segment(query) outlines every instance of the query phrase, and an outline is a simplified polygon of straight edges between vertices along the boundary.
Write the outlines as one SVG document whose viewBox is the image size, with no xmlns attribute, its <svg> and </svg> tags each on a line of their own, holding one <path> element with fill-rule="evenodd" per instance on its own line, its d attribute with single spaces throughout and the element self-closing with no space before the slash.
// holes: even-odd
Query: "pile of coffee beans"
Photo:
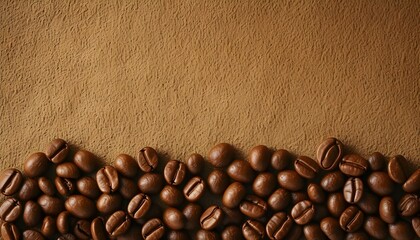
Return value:
<svg viewBox="0 0 420 240">
<path fill-rule="evenodd" d="M 411 239 L 420 238 L 420 168 L 410 173 L 407 167 L 407 160 L 400 154 L 387 159 L 380 153 L 376 152 L 366 158 L 348 151 L 340 141 L 334 138 L 328 138 L 318 146 L 315 160 L 307 156 L 294 156 L 285 149 L 274 150 L 262 145 L 252 148 L 244 161 L 232 145 L 224 143 L 213 146 L 206 158 L 194 152 L 186 161 L 173 160 L 162 162 L 162 156 L 153 148 L 145 147 L 140 150 L 136 159 L 126 154 L 118 155 L 112 165 L 106 165 L 96 156 L 89 151 L 77 149 L 61 139 L 54 139 L 44 151 L 31 154 L 25 162 L 22 172 L 14 168 L 4 170 L 0 176 L 0 190 L 7 198 L 0 204 L 1 233 L 2 239 L 58 239 L 62 240 L 81 239 L 147 239 L 208 239 L 318 239 Z"/>
</svg>

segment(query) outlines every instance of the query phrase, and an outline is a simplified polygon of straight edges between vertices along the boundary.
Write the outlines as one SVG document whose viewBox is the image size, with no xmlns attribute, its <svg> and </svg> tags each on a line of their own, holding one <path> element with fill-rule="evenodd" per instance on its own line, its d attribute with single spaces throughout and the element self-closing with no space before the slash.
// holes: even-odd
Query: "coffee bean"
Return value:
<svg viewBox="0 0 420 240">
<path fill-rule="evenodd" d="M 185 186 L 183 192 L 186 199 L 191 202 L 195 202 L 199 200 L 203 195 L 205 191 L 205 184 L 203 180 L 199 177 L 193 177 Z"/>
<path fill-rule="evenodd" d="M 254 195 L 247 195 L 242 201 L 239 206 L 239 208 L 242 213 L 250 218 L 256 219 L 261 217 L 267 212 L 268 206 L 266 202 L 262 199 Z"/>
<path fill-rule="evenodd" d="M 298 192 L 292 192 L 291 194 L 292 200 L 292 204 L 294 205 L 304 200 L 308 200 L 309 198 L 306 192 L 307 191 L 300 191 Z"/>
<path fill-rule="evenodd" d="M 63 162 L 67 156 L 69 152 L 69 147 L 66 141 L 62 139 L 58 138 L 53 140 L 52 140 L 47 147 L 45 151 L 45 153 L 48 159 L 52 162 L 56 164 Z"/>
<path fill-rule="evenodd" d="M 297 224 L 293 225 L 289 232 L 289 233 L 286 237 L 286 239 L 291 240 L 297 240 L 301 239 L 301 237 L 303 233 L 303 227 L 300 225 L 295 225 Z"/>
<path fill-rule="evenodd" d="M 57 240 L 77 240 L 76 236 L 74 236 L 74 235 L 70 233 L 65 233 L 67 234 L 64 234 L 57 238 Z"/>
<path fill-rule="evenodd" d="M 386 164 L 385 158 L 382 154 L 378 152 L 377 152 L 372 153 L 368 158 L 369 168 L 373 171 L 380 171 L 384 169 Z"/>
<path fill-rule="evenodd" d="M 410 217 L 416 215 L 420 210 L 420 200 L 418 196 L 414 194 L 404 194 L 406 195 L 402 196 L 398 204 L 398 210 L 400 215 L 404 217 Z"/>
<path fill-rule="evenodd" d="M 46 216 L 43 220 L 41 228 L 41 232 L 44 236 L 48 238 L 52 238 L 58 231 L 56 225 L 56 220 L 50 216 Z"/>
<path fill-rule="evenodd" d="M 234 157 L 235 153 L 235 150 L 232 145 L 225 143 L 220 143 L 215 146 L 209 151 L 208 158 L 207 160 L 215 167 L 220 168 L 228 166 L 232 161 Z"/>
<path fill-rule="evenodd" d="M 168 205 L 174 207 L 178 206 L 182 204 L 184 199 L 183 195 L 181 191 L 175 187 L 171 185 L 166 185 L 162 190 L 160 194 L 160 198 L 162 201 L 163 202 Z"/>
<path fill-rule="evenodd" d="M 403 186 L 404 191 L 407 192 L 411 193 L 418 192 L 420 191 L 420 169 L 417 169 L 406 181 Z"/>
<path fill-rule="evenodd" d="M 37 152 L 32 154 L 25 160 L 24 167 L 23 171 L 24 173 L 27 177 L 34 178 L 43 175 L 48 169 L 49 165 L 49 161 L 47 157 L 44 153 L 40 152 Z"/>
<path fill-rule="evenodd" d="M 367 216 L 366 218 L 363 226 L 365 231 L 372 237 L 378 239 L 384 239 L 386 238 L 388 233 L 387 224 L 380 219 L 379 217 L 373 216 Z"/>
<path fill-rule="evenodd" d="M 348 179 L 345 184 L 343 190 L 344 199 L 349 203 L 353 204 L 359 202 L 363 195 L 363 183 L 361 179 L 359 178 L 354 178 L 352 177 Z"/>
<path fill-rule="evenodd" d="M 389 224 L 389 232 L 392 238 L 396 240 L 401 240 L 414 239 L 416 234 L 415 233 L 412 227 L 412 225 L 407 222 L 403 221 L 398 221 L 398 222 L 391 224 Z"/>
<path fill-rule="evenodd" d="M 377 194 L 381 196 L 386 196 L 392 194 L 392 193 L 394 189 L 394 184 L 393 182 L 386 172 L 373 172 L 368 176 L 367 180 L 367 184 L 372 191 Z"/>
<path fill-rule="evenodd" d="M 362 230 L 352 233 L 348 233 L 346 237 L 346 240 L 369 240 L 369 238 L 367 234 Z"/>
<path fill-rule="evenodd" d="M 335 192 L 339 190 L 344 186 L 345 182 L 345 176 L 339 171 L 335 171 L 327 174 L 322 178 L 320 184 L 323 189 L 328 192 Z"/>
<path fill-rule="evenodd" d="M 225 191 L 223 195 L 222 200 L 223 205 L 229 208 L 233 208 L 237 207 L 246 195 L 246 190 L 245 186 L 238 182 L 233 182 Z"/>
<path fill-rule="evenodd" d="M 284 210 L 290 203 L 292 200 L 291 194 L 286 190 L 282 188 L 278 188 L 277 190 L 272 193 L 268 199 L 267 203 L 273 210 L 278 211 Z"/>
<path fill-rule="evenodd" d="M 404 166 L 405 165 L 407 161 L 403 156 L 399 155 L 398 155 L 391 158 L 388 163 L 388 168 L 387 168 L 389 176 L 393 181 L 397 183 L 402 184 L 407 180 L 407 174 L 405 173 Z"/>
<path fill-rule="evenodd" d="M 130 216 L 134 219 L 139 219 L 143 217 L 148 211 L 151 207 L 152 203 L 151 199 L 146 194 L 140 193 L 133 197 L 130 201 L 127 207 L 127 211 Z"/>
<path fill-rule="evenodd" d="M 322 219 L 320 223 L 320 227 L 323 232 L 329 239 L 334 240 L 339 240 L 344 239 L 345 235 L 344 231 L 341 228 L 339 222 L 335 219 L 331 217 L 327 217 L 323 219 Z"/>
<path fill-rule="evenodd" d="M 283 239 L 287 236 L 291 229 L 293 225 L 293 220 L 290 216 L 283 212 L 279 212 L 275 214 L 274 214 L 267 223 L 266 226 L 266 232 L 269 238 L 278 240 Z"/>
<path fill-rule="evenodd" d="M 209 207 L 203 212 L 203 213 L 200 218 L 200 225 L 202 229 L 207 230 L 211 230 L 217 227 L 222 221 L 223 216 L 223 212 L 217 205 L 213 205 Z"/>
<path fill-rule="evenodd" d="M 188 169 L 192 174 L 197 175 L 201 173 L 204 168 L 204 160 L 203 156 L 197 153 L 194 153 L 189 156 L 186 162 L 186 165 Z"/>
<path fill-rule="evenodd" d="M 208 176 L 207 181 L 210 191 L 215 194 L 222 194 L 228 186 L 229 184 L 229 176 L 223 171 L 218 169 L 214 169 Z"/>
<path fill-rule="evenodd" d="M 56 189 L 54 185 L 51 181 L 51 180 L 46 177 L 40 177 L 38 180 L 38 185 L 40 190 L 45 194 L 49 196 L 54 196 L 56 191 Z"/>
<path fill-rule="evenodd" d="M 355 206 L 349 206 L 341 215 L 339 219 L 339 221 L 341 228 L 347 232 L 354 232 L 358 230 L 363 224 L 364 215 L 362 211 Z"/>
<path fill-rule="evenodd" d="M 311 202 L 307 200 L 303 200 L 294 205 L 294 206 L 291 211 L 291 215 L 294 220 L 297 224 L 302 225 L 306 224 L 312 220 L 315 214 L 315 207 Z"/>
<path fill-rule="evenodd" d="M 135 196 L 139 191 L 137 184 L 131 179 L 123 177 L 122 176 L 119 180 L 119 192 L 124 199 L 128 199 L 128 200 Z"/>
<path fill-rule="evenodd" d="M 170 160 L 166 165 L 164 169 L 164 177 L 166 181 L 168 184 L 176 186 L 176 185 L 180 185 L 184 179 L 187 171 L 187 167 L 184 163 L 177 160 Z"/>
<path fill-rule="evenodd" d="M 163 224 L 160 219 L 156 218 L 152 218 L 154 219 L 151 219 L 144 224 L 142 228 L 142 235 L 145 240 L 150 240 L 161 239 L 163 236 L 165 232 L 165 228 Z"/>
<path fill-rule="evenodd" d="M 216 232 L 203 230 L 204 229 L 200 229 L 196 234 L 195 236 L 195 240 L 219 240 L 220 238 L 220 237 Z"/>
<path fill-rule="evenodd" d="M 76 164 L 79 169 L 86 173 L 91 173 L 95 171 L 100 167 L 100 163 L 98 158 L 92 153 L 88 151 L 84 150 L 78 150 L 75 154 L 73 158 L 73 162 Z"/>
<path fill-rule="evenodd" d="M 357 204 L 359 208 L 367 214 L 374 214 L 378 212 L 379 202 L 379 200 L 377 196 L 368 192 L 364 192 L 363 196 Z"/>
<path fill-rule="evenodd" d="M 80 177 L 80 171 L 76 164 L 75 164 L 72 162 L 66 162 L 58 165 L 57 164 L 56 171 L 56 175 L 65 178 L 76 179 Z"/>
<path fill-rule="evenodd" d="M 39 224 L 43 216 L 42 210 L 40 206 L 36 202 L 32 201 L 29 201 L 25 203 L 23 213 L 23 220 L 26 226 L 31 227 L 33 227 Z"/>
<path fill-rule="evenodd" d="M 307 194 L 310 200 L 315 203 L 324 203 L 326 199 L 326 195 L 322 188 L 319 184 L 315 183 L 310 183 L 307 188 Z"/>
<path fill-rule="evenodd" d="M 103 218 L 101 217 L 96 217 L 92 222 L 90 228 L 90 230 L 92 237 L 93 240 L 100 240 L 107 239 L 107 234 L 108 236 L 105 226 L 105 222 Z"/>
<path fill-rule="evenodd" d="M 18 196 L 19 200 L 25 201 L 32 200 L 36 198 L 40 195 L 41 192 L 38 186 L 38 182 L 34 179 L 28 178 L 23 183 L 18 193 Z"/>
<path fill-rule="evenodd" d="M 188 203 L 184 208 L 182 212 L 185 217 L 186 221 L 185 228 L 189 230 L 195 229 L 199 227 L 200 227 L 200 217 L 202 213 L 202 207 L 198 204 L 192 203 Z"/>
<path fill-rule="evenodd" d="M 130 227 L 131 221 L 128 215 L 123 211 L 117 211 L 110 216 L 106 222 L 105 227 L 110 236 L 113 237 L 119 236 L 128 231 L 129 227 Z"/>
<path fill-rule="evenodd" d="M 75 220 L 70 213 L 71 212 L 65 211 L 64 211 L 59 214 L 58 215 L 56 221 L 57 230 L 62 234 L 64 234 L 68 233 L 73 230 L 73 228 L 76 222 L 75 221 Z"/>
<path fill-rule="evenodd" d="M 145 173 L 145 174 L 141 176 L 138 180 L 138 186 L 141 192 L 148 194 L 155 194 L 159 193 L 162 189 L 164 185 L 164 180 L 161 174 L 153 173 Z"/>
<path fill-rule="evenodd" d="M 129 155 L 125 154 L 121 154 L 119 155 L 118 155 L 113 165 L 116 170 L 123 176 L 130 178 L 134 178 L 137 174 L 139 170 L 139 167 L 135 159 Z"/>
<path fill-rule="evenodd" d="M 319 224 L 308 224 L 310 225 L 305 225 L 303 229 L 304 235 L 306 239 L 327 240 L 329 240 L 328 239 L 323 232 L 320 227 Z"/>
<path fill-rule="evenodd" d="M 45 239 L 43 235 L 37 231 L 35 230 L 27 230 L 23 232 L 22 237 L 23 235 L 23 240 L 43 240 Z"/>
<path fill-rule="evenodd" d="M 1 236 L 3 240 L 19 240 L 21 236 L 20 232 L 17 226 L 11 223 L 5 222 L 1 224 L 0 233 L 1 231 Z"/>
<path fill-rule="evenodd" d="M 234 160 L 227 168 L 227 174 L 234 180 L 239 182 L 246 183 L 252 182 L 255 176 L 255 173 L 248 162 L 244 160 Z"/>
<path fill-rule="evenodd" d="M 172 230 L 168 232 L 167 237 L 168 240 L 189 240 L 190 238 L 187 232 L 183 231 L 178 231 Z"/>
<path fill-rule="evenodd" d="M 0 190 L 2 194 L 6 196 L 10 196 L 16 193 L 20 188 L 23 181 L 23 177 L 20 171 L 16 169 L 12 168 L 10 168 L 3 171 L 0 176 Z"/>
<path fill-rule="evenodd" d="M 86 240 L 91 239 L 91 234 L 90 227 L 91 223 L 89 221 L 85 220 L 79 220 L 78 222 L 77 220 L 76 226 L 75 226 L 73 231 L 75 236 L 79 239 Z"/>
<path fill-rule="evenodd" d="M 355 154 L 347 154 L 349 155 L 345 155 L 339 165 L 340 171 L 349 176 L 357 177 L 362 175 L 367 171 L 368 167 L 368 161 L 359 155 Z"/>
<path fill-rule="evenodd" d="M 267 170 L 269 165 L 270 165 L 271 155 L 271 151 L 267 146 L 263 145 L 259 145 L 254 147 L 250 150 L 249 157 L 249 161 L 250 165 L 255 171 L 262 172 Z"/>
<path fill-rule="evenodd" d="M 97 171 L 96 178 L 96 179 L 99 189 L 104 193 L 110 193 L 115 192 L 118 190 L 119 186 L 119 180 L 118 173 L 114 167 L 110 166 L 106 166 Z"/>
<path fill-rule="evenodd" d="M 241 228 L 238 228 L 240 227 L 233 225 L 231 225 L 224 228 L 221 234 L 222 240 L 240 240 L 244 239 L 243 237 Z"/>
<path fill-rule="evenodd" d="M 245 239 L 250 240 L 264 239 L 265 236 L 264 225 L 260 222 L 256 220 L 247 220 L 242 226 L 242 233 L 245 238 Z"/>
<path fill-rule="evenodd" d="M 382 220 L 389 224 L 395 222 L 397 217 L 397 210 L 396 205 L 392 197 L 387 196 L 382 198 L 379 204 L 379 214 Z"/>
<path fill-rule="evenodd" d="M 18 219 L 18 218 L 22 212 L 22 208 L 23 208 L 21 204 L 17 199 L 13 198 L 8 198 L 1 204 L 0 209 L 0 218 L 4 221 L 9 222 L 13 222 Z"/>
<path fill-rule="evenodd" d="M 338 217 L 343 213 L 347 206 L 347 204 L 344 198 L 343 193 L 339 192 L 335 192 L 337 193 L 331 193 L 328 197 L 327 203 L 327 207 L 329 211 L 334 217 Z"/>
<path fill-rule="evenodd" d="M 60 194 L 63 196 L 68 196 L 72 194 L 76 189 L 76 187 L 74 183 L 69 179 L 63 178 L 57 176 L 55 179 L 55 185 L 58 192 Z"/>
<path fill-rule="evenodd" d="M 94 202 L 90 199 L 82 195 L 73 195 L 69 197 L 68 197 L 66 201 L 65 202 L 65 206 L 66 210 L 70 212 L 73 215 L 79 218 L 85 219 L 93 217 L 96 212 L 96 208 Z"/>
<path fill-rule="evenodd" d="M 297 191 L 301 190 L 304 186 L 304 180 L 296 171 L 292 170 L 285 170 L 278 173 L 277 178 L 280 186 L 285 189 L 291 191 Z"/>
<path fill-rule="evenodd" d="M 343 155 L 343 144 L 338 140 L 334 138 L 329 138 L 325 140 L 319 145 L 319 146 L 317 150 L 317 159 L 318 163 L 322 169 L 327 170 L 331 170 L 336 168 L 341 159 Z"/>
<path fill-rule="evenodd" d="M 266 197 L 270 195 L 274 190 L 277 186 L 277 181 L 276 176 L 272 173 L 266 172 L 262 172 L 264 173 L 259 173 L 255 179 L 254 180 L 252 187 L 253 192 L 258 196 L 262 197 Z"/>
<path fill-rule="evenodd" d="M 105 215 L 110 214 L 118 210 L 122 207 L 122 198 L 120 194 L 115 194 L 117 193 L 111 194 L 107 194 L 103 193 L 105 194 L 100 195 L 96 202 L 96 207 L 100 213 L 105 214 Z"/>
<path fill-rule="evenodd" d="M 420 217 L 416 217 L 412 219 L 412 226 L 414 230 L 416 233 L 417 237 L 419 237 L 420 239 Z"/>
<path fill-rule="evenodd" d="M 164 223 L 171 229 L 175 230 L 179 230 L 183 228 L 184 228 L 186 219 L 181 211 L 175 208 L 170 207 L 166 209 L 165 210 L 162 218 Z"/>
<path fill-rule="evenodd" d="M 313 179 L 317 175 L 320 170 L 318 164 L 312 159 L 306 156 L 300 156 L 295 160 L 294 165 L 294 167 L 297 173 L 301 176 L 308 179 Z"/>
<path fill-rule="evenodd" d="M 289 165 L 291 161 L 292 156 L 291 155 L 287 150 L 283 149 L 278 149 L 280 150 L 275 151 L 272 156 L 271 159 L 271 167 L 276 170 L 279 171 L 281 171 L 287 168 Z"/>
<path fill-rule="evenodd" d="M 77 180 L 76 186 L 79 193 L 89 198 L 94 199 L 98 198 L 101 193 L 101 191 L 100 191 L 96 181 L 93 178 L 89 177 L 84 177 Z"/>
<path fill-rule="evenodd" d="M 138 165 L 143 172 L 150 172 L 154 170 L 157 167 L 158 163 L 158 155 L 155 149 L 154 149 L 150 147 L 145 147 L 141 149 L 138 154 L 137 161 Z"/>
</svg>

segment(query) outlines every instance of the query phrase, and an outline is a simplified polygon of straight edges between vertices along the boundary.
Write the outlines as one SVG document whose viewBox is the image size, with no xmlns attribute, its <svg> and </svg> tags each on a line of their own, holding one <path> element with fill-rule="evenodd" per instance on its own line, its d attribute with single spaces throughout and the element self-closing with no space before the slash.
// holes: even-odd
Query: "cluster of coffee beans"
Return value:
<svg viewBox="0 0 420 240">
<path fill-rule="evenodd" d="M 105 165 L 90 151 L 73 149 L 62 139 L 54 139 L 43 152 L 32 153 L 25 162 L 23 173 L 13 167 L 4 171 L 0 174 L 0 191 L 7 197 L 0 206 L 1 232 L 2 239 L 58 239 L 62 240 L 79 239 L 199 239 L 319 239 L 412 239 L 420 237 L 420 168 L 410 175 L 405 167 L 406 159 L 400 155 L 392 157 L 388 162 L 382 154 L 375 152 L 366 159 L 357 154 L 346 153 L 343 144 L 335 138 L 327 138 L 318 148 L 315 160 L 306 156 L 294 156 L 284 149 L 274 151 L 262 145 L 252 148 L 246 160 L 241 160 L 232 145 L 222 143 L 213 147 L 205 160 L 199 153 L 192 154 L 186 161 L 170 160 L 159 169 L 159 155 L 152 147 L 146 147 L 140 150 L 136 159 L 126 154 L 118 155 L 112 166 Z"/>
</svg>

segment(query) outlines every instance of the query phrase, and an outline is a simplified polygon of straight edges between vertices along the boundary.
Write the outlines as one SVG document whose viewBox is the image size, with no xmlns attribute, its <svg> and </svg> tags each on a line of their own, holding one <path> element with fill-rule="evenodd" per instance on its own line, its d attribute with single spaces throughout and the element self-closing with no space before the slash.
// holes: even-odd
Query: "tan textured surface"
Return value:
<svg viewBox="0 0 420 240">
<path fill-rule="evenodd" d="M 42 150 L 50 139 L 59 136 L 88 149 L 111 162 L 118 153 L 125 152 L 134 155 L 140 146 L 150 145 L 174 158 L 182 158 L 194 151 L 205 154 L 214 143 L 223 141 L 230 142 L 245 151 L 253 145 L 259 144 L 288 149 L 296 153 L 312 156 L 320 140 L 333 134 L 364 155 L 377 150 L 389 155 L 402 153 L 412 161 L 420 161 L 420 1 L 294 1 L 297 3 L 276 1 L 155 1 L 1 1 L 0 7 L 1 44 L 0 65 L 0 156 L 3 166 L 19 166 L 30 152 Z"/>
</svg>

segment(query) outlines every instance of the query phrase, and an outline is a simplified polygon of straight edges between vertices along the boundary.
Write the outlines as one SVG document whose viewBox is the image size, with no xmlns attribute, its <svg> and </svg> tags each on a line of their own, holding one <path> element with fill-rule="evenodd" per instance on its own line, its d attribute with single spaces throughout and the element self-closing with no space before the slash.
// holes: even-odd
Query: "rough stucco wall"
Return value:
<svg viewBox="0 0 420 240">
<path fill-rule="evenodd" d="M 19 166 L 30 152 L 44 149 L 47 142 L 55 137 L 62 137 L 101 156 L 111 162 L 118 153 L 125 152 L 134 155 L 139 147 L 150 145 L 173 158 L 183 159 L 194 150 L 205 155 L 212 145 L 222 141 L 231 142 L 244 151 L 257 144 L 264 144 L 277 148 L 286 148 L 297 154 L 304 154 L 314 157 L 317 145 L 326 136 L 336 136 L 356 151 L 364 155 L 376 150 L 389 155 L 400 153 L 420 163 L 420 32 L 420 1 L 367 1 L 361 0 L 339 1 L 299 1 L 291 2 L 269 1 L 155 1 L 1 1 L 0 6 L 0 70 L 0 155 L 2 167 Z"/>
</svg>

